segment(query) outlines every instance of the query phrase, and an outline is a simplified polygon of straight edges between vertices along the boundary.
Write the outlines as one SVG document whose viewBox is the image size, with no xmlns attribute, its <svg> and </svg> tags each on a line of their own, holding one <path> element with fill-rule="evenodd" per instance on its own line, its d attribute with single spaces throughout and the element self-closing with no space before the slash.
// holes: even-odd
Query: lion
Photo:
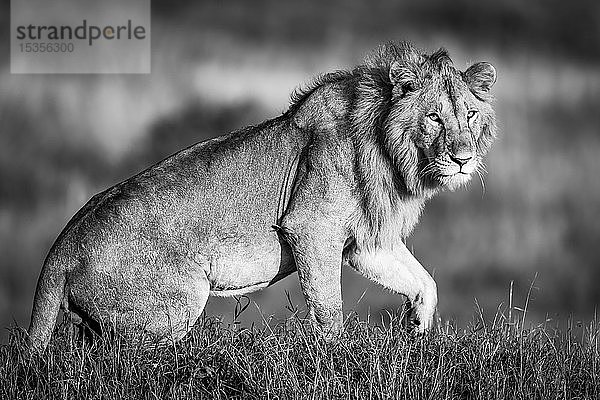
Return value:
<svg viewBox="0 0 600 400">
<path fill-rule="evenodd" d="M 311 321 L 328 338 L 343 331 L 341 267 L 347 265 L 391 291 L 406 296 L 410 305 L 410 327 L 420 333 L 431 328 L 437 304 L 436 281 L 403 244 L 418 220 L 426 201 L 442 190 L 459 188 L 483 167 L 482 160 L 497 135 L 490 90 L 496 80 L 496 69 L 488 62 L 478 62 L 463 72 L 455 68 L 445 48 L 428 55 L 407 42 L 380 46 L 356 69 L 322 75 L 307 89 L 294 92 L 290 108 L 279 117 L 186 148 L 126 180 L 92 197 L 73 217 L 55 241 L 43 265 L 37 285 L 28 337 L 31 349 L 44 350 L 51 336 L 61 307 L 93 325 L 111 324 L 119 329 L 135 329 L 175 341 L 184 337 L 202 312 L 209 296 L 235 296 L 265 288 L 297 271 Z"/>
</svg>

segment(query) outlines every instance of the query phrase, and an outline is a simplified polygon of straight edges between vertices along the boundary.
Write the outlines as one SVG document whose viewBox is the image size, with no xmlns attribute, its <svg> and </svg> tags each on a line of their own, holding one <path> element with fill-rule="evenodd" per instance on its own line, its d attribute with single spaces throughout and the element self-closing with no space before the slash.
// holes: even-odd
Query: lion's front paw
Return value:
<svg viewBox="0 0 600 400">
<path fill-rule="evenodd" d="M 416 334 L 422 334 L 428 331 L 433 328 L 434 324 L 434 311 L 431 312 L 420 305 L 417 305 L 413 307 L 409 306 L 406 308 L 405 315 L 402 322 L 404 327 L 410 332 Z"/>
<path fill-rule="evenodd" d="M 431 329 L 433 325 L 433 321 L 431 319 L 427 319 L 424 321 L 415 316 L 414 318 L 410 319 L 409 319 L 407 328 L 408 326 L 409 331 L 415 334 L 423 334 Z"/>
</svg>

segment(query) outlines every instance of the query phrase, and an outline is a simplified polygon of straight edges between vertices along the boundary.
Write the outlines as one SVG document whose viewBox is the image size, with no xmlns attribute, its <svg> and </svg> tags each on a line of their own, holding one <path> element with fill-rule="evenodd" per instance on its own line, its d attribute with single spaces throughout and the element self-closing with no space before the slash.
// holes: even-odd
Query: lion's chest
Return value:
<svg viewBox="0 0 600 400">
<path fill-rule="evenodd" d="M 424 202 L 420 199 L 401 200 L 382 220 L 378 230 L 375 231 L 371 239 L 378 243 L 391 245 L 400 239 L 403 239 L 409 236 L 418 222 L 422 211 Z"/>
</svg>

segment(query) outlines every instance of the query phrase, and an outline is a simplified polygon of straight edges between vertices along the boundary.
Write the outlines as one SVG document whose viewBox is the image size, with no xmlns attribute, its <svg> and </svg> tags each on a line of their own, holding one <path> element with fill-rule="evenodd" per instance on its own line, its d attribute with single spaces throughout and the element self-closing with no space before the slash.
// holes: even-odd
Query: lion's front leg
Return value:
<svg viewBox="0 0 600 400">
<path fill-rule="evenodd" d="M 303 224 L 299 226 L 291 226 L 289 224 L 280 231 L 289 244 L 292 250 L 297 268 L 301 288 L 305 298 L 311 320 L 326 338 L 331 340 L 337 337 L 343 328 L 343 320 L 341 286 L 341 266 L 343 246 L 343 240 L 341 236 L 335 237 L 321 226 L 310 224 Z"/>
<path fill-rule="evenodd" d="M 411 311 L 409 317 L 410 322 L 416 331 L 423 332 L 432 327 L 437 304 L 437 285 L 426 269 L 420 264 L 403 243 L 398 243 L 393 250 L 377 249 L 373 250 L 363 249 L 357 249 L 348 255 L 348 261 L 351 266 L 366 277 L 395 292 L 407 296 L 411 304 Z"/>
</svg>

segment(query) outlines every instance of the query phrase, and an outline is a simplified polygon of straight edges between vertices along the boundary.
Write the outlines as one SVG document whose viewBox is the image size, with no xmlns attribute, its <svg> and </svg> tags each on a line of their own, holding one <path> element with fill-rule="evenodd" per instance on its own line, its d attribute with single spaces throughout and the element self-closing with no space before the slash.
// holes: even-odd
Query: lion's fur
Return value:
<svg viewBox="0 0 600 400">
<path fill-rule="evenodd" d="M 444 171 L 457 168 L 449 159 L 468 148 L 477 153 L 464 164 L 478 168 L 496 133 L 488 91 L 496 77 L 492 66 L 478 64 L 463 73 L 455 69 L 445 49 L 428 56 L 407 43 L 383 45 L 354 70 L 324 74 L 305 89 L 294 92 L 289 110 L 280 117 L 184 150 L 93 198 L 70 222 L 52 247 L 39 278 L 29 332 L 30 344 L 38 349 L 46 346 L 61 302 L 89 319 L 114 322 L 180 338 L 202 310 L 209 294 L 232 295 L 266 287 L 297 269 L 311 315 L 321 327 L 339 329 L 341 318 L 340 265 L 344 262 L 392 290 L 407 295 L 415 310 L 415 320 L 427 329 L 437 302 L 435 283 L 402 243 L 417 222 L 426 201 L 445 186 L 452 189 L 467 179 L 461 165 L 458 172 L 447 176 Z M 438 105 L 449 116 L 445 130 L 425 119 L 425 114 Z M 465 128 L 465 109 L 461 102 L 475 104 L 481 115 Z M 472 132 L 476 125 L 482 132 Z"/>
</svg>

